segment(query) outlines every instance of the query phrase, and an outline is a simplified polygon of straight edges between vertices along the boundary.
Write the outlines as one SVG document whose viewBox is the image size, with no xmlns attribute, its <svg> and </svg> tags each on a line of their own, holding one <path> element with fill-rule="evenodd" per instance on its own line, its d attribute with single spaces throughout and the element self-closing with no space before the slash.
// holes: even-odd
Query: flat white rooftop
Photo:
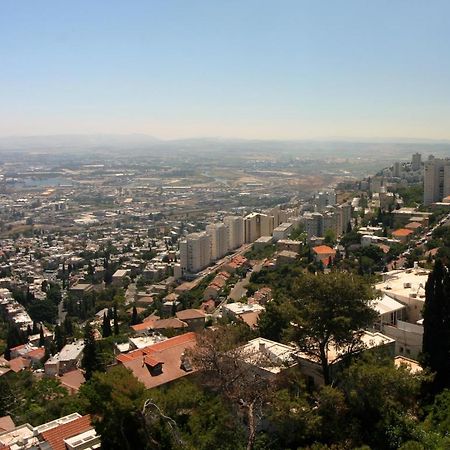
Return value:
<svg viewBox="0 0 450 450">
<path fill-rule="evenodd" d="M 425 298 L 425 285 L 427 281 L 429 273 L 429 270 L 420 268 L 416 269 L 410 269 L 391 271 L 383 274 L 383 282 L 376 284 L 375 288 L 389 295 L 393 294 L 396 296 L 410 297 L 412 296 L 424 300 Z"/>
</svg>

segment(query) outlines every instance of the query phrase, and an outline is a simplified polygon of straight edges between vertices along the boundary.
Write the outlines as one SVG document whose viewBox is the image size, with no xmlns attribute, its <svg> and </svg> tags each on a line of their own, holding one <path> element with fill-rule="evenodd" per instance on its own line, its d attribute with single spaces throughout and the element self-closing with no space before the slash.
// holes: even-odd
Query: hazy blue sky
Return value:
<svg viewBox="0 0 450 450">
<path fill-rule="evenodd" d="M 331 0 L 327 1 L 165 0 L 1 0 L 0 5 L 0 135 L 84 133 L 144 133 L 161 137 L 208 136 L 270 138 L 399 137 L 450 138 L 450 0 Z"/>
</svg>

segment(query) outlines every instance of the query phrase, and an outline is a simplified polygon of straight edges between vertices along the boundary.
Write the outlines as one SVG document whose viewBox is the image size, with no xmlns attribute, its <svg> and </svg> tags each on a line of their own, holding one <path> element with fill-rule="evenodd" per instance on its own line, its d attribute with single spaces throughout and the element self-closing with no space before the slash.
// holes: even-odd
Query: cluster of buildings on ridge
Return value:
<svg viewBox="0 0 450 450">
<path fill-rule="evenodd" d="M 213 262 L 222 258 L 230 252 L 246 244 L 263 245 L 287 239 L 292 232 L 301 224 L 304 228 L 307 239 L 323 236 L 332 231 L 334 237 L 339 237 L 347 231 L 352 219 L 352 207 L 350 203 L 336 204 L 336 195 L 333 189 L 323 192 L 317 193 L 310 202 L 305 202 L 301 206 L 282 209 L 278 207 L 260 212 L 253 212 L 243 217 L 237 216 L 225 216 L 222 222 L 213 223 L 206 226 L 206 231 L 189 234 L 180 241 L 180 276 L 188 276 L 200 272 Z"/>
</svg>

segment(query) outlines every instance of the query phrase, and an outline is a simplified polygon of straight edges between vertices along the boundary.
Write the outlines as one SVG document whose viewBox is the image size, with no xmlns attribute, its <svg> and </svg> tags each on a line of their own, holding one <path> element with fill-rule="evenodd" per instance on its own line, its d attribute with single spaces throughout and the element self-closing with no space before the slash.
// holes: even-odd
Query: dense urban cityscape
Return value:
<svg viewBox="0 0 450 450">
<path fill-rule="evenodd" d="M 238 448 L 246 433 L 252 449 L 262 437 L 275 440 L 285 448 L 310 440 L 324 440 L 315 429 L 301 432 L 311 414 L 324 421 L 326 402 L 338 401 L 324 388 L 350 376 L 354 366 L 362 370 L 377 370 L 392 383 L 407 383 L 408 390 L 424 382 L 435 367 L 425 362 L 427 285 L 437 262 L 449 258 L 450 204 L 450 160 L 414 152 L 409 161 L 399 161 L 361 179 L 350 173 L 317 173 L 315 182 L 302 183 L 304 160 L 247 155 L 229 162 L 225 171 L 214 160 L 177 166 L 161 157 L 137 164 L 112 157 L 109 162 L 83 162 L 83 155 L 69 162 L 50 152 L 33 164 L 34 153 L 5 157 L 1 164 L 1 264 L 0 268 L 1 394 L 0 444 L 10 449 L 43 448 L 119 448 L 145 446 L 141 433 L 149 433 L 148 448 L 161 448 L 161 434 L 171 448 Z M 232 402 L 220 406 L 225 417 L 238 407 L 239 415 L 228 421 L 242 421 L 243 429 L 230 445 L 208 444 L 237 426 L 185 441 L 194 424 L 182 425 L 178 402 L 195 411 L 209 398 L 208 390 Z M 141 429 L 135 436 L 117 434 L 117 423 L 107 421 L 121 413 L 130 415 L 126 426 Z M 133 403 L 121 406 L 117 398 L 94 399 L 109 386 Z M 202 403 L 189 406 L 191 400 L 170 400 L 171 396 L 206 396 Z M 144 408 L 132 402 L 138 390 L 149 393 Z M 386 437 L 381 430 L 368 441 L 377 449 Z M 292 412 L 298 402 L 311 410 L 306 416 Z M 430 392 L 449 383 L 445 378 L 428 384 Z M 397 399 L 399 411 L 414 397 Z M 399 439 L 412 440 L 411 430 L 405 430 Z M 360 380 L 358 389 L 367 389 L 369 380 Z M 294 427 L 295 433 L 283 434 L 284 426 Z"/>
<path fill-rule="evenodd" d="M 415 1 L 197 0 L 89 0 L 65 1 L 5 0 L 0 8 L 0 450 L 450 450 L 450 2 L 443 0 Z"/>
</svg>

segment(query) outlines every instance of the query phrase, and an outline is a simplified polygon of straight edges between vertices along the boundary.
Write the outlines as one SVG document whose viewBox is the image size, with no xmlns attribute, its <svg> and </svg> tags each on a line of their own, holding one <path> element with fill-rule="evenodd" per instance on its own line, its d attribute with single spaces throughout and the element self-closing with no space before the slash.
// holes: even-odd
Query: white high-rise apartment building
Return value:
<svg viewBox="0 0 450 450">
<path fill-rule="evenodd" d="M 243 245 L 244 243 L 244 221 L 243 217 L 237 216 L 225 216 L 224 219 L 224 223 L 227 228 L 228 232 L 228 246 L 231 251 Z"/>
<path fill-rule="evenodd" d="M 186 238 L 180 242 L 180 263 L 183 274 L 186 273 L 196 273 L 208 266 L 211 262 L 211 243 L 210 238 L 206 232 L 202 232 L 198 233 L 192 233 L 186 236 Z"/>
<path fill-rule="evenodd" d="M 211 260 L 214 261 L 221 258 L 227 254 L 229 250 L 228 237 L 228 230 L 226 226 L 222 223 L 207 224 L 206 231 L 210 238 L 211 250 Z"/>
<path fill-rule="evenodd" d="M 257 240 L 261 236 L 260 215 L 259 213 L 249 213 L 244 219 L 244 237 L 246 243 L 251 243 Z"/>
<path fill-rule="evenodd" d="M 450 196 L 450 159 L 440 159 L 434 158 L 429 160 L 425 163 L 424 180 L 424 204 L 428 205 L 435 202 L 440 202 L 445 197 Z"/>
<path fill-rule="evenodd" d="M 247 215 L 244 219 L 244 237 L 246 243 L 251 243 L 257 240 L 262 236 L 271 236 L 273 232 L 274 226 L 274 218 L 272 215 L 268 215 L 261 213 L 252 213 Z"/>
<path fill-rule="evenodd" d="M 271 215 L 261 214 L 260 217 L 261 232 L 261 236 L 272 236 L 274 228 L 275 228 L 274 223 L 274 217 Z"/>
</svg>

